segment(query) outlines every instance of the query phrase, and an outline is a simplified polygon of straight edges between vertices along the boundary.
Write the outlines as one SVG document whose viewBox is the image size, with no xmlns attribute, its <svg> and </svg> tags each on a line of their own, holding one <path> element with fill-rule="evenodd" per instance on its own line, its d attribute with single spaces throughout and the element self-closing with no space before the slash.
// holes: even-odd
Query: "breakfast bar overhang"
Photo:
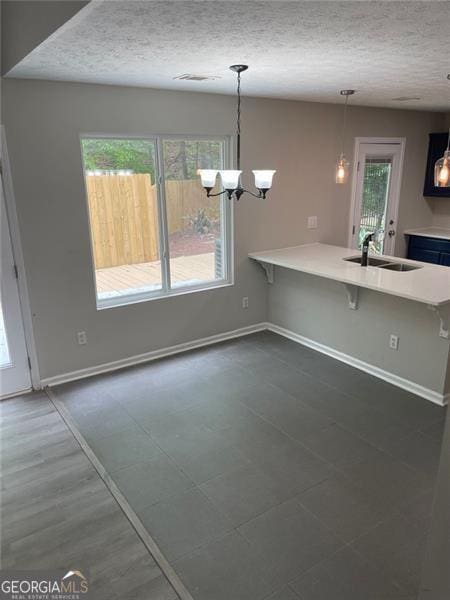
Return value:
<svg viewBox="0 0 450 600">
<path fill-rule="evenodd" d="M 274 330 L 284 332 L 300 341 L 385 379 L 397 385 L 441 404 L 446 403 L 450 393 L 449 323 L 450 319 L 450 268 L 388 256 L 370 256 L 368 267 L 360 267 L 358 250 L 318 243 L 251 253 L 248 257 L 263 267 L 269 286 L 269 321 Z M 388 347 L 389 334 L 395 334 L 401 340 L 397 353 Z"/>
</svg>

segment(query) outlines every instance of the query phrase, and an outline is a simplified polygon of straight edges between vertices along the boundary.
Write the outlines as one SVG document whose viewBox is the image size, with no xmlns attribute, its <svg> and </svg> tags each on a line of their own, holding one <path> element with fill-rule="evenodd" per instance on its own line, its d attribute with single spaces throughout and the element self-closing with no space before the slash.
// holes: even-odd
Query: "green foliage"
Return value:
<svg viewBox="0 0 450 600">
<path fill-rule="evenodd" d="M 113 170 L 128 169 L 136 173 L 150 173 L 153 183 L 155 179 L 155 155 L 154 144 L 151 140 L 139 139 L 130 139 L 86 138 L 82 140 L 83 157 L 86 170 Z M 190 180 L 199 178 L 196 171 L 200 168 L 214 168 L 219 169 L 223 167 L 222 146 L 221 141 L 197 140 L 186 140 L 175 139 L 171 140 L 164 140 L 163 145 L 165 179 L 170 180 Z"/>
<path fill-rule="evenodd" d="M 190 180 L 198 178 L 197 169 L 218 169 L 223 168 L 222 149 L 222 143 L 218 141 L 200 140 L 183 140 L 175 139 L 173 140 L 165 140 L 163 146 L 165 175 L 166 179 L 175 180 Z"/>
<path fill-rule="evenodd" d="M 367 162 L 365 168 L 363 186 L 363 194 L 361 210 L 361 220 L 358 238 L 359 242 L 358 246 L 361 247 L 365 235 L 370 232 L 376 232 L 377 236 L 373 243 L 373 247 L 376 253 L 381 253 L 383 248 L 383 243 L 385 224 L 386 203 L 389 187 L 389 181 L 391 169 L 391 164 L 387 162 L 373 160 L 373 162 Z"/>
<path fill-rule="evenodd" d="M 193 232 L 197 234 L 204 235 L 211 233 L 215 231 L 218 225 L 218 219 L 215 219 L 211 216 L 210 216 L 205 208 L 199 208 L 195 213 L 187 218 L 189 225 Z"/>
<path fill-rule="evenodd" d="M 367 163 L 365 169 L 363 189 L 363 206 L 365 214 L 375 214 L 382 218 L 384 214 L 390 173 L 391 167 L 390 163 Z"/>
<path fill-rule="evenodd" d="M 96 138 L 96 139 L 82 139 L 83 157 L 86 170 L 109 170 L 130 169 L 136 173 L 150 173 L 153 181 L 155 173 L 154 158 L 154 147 L 153 143 L 147 140 L 107 139 Z"/>
</svg>

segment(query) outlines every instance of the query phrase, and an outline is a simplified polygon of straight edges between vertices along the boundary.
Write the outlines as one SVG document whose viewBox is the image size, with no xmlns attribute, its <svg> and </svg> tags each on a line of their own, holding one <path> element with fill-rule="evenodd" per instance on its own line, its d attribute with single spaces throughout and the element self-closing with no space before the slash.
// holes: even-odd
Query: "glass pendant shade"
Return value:
<svg viewBox="0 0 450 600">
<path fill-rule="evenodd" d="M 201 178 L 201 183 L 204 188 L 214 188 L 218 171 L 219 170 L 205 169 L 199 169 L 198 172 Z"/>
<path fill-rule="evenodd" d="M 239 178 L 242 172 L 241 170 L 222 170 L 219 171 L 222 181 L 222 186 L 227 190 L 236 190 L 239 186 Z"/>
<path fill-rule="evenodd" d="M 347 182 L 349 174 L 349 164 L 345 157 L 344 153 L 345 141 L 346 128 L 347 116 L 347 109 L 349 97 L 355 93 L 356 90 L 348 89 L 346 90 L 341 90 L 340 95 L 345 97 L 345 101 L 343 118 L 343 122 L 341 140 L 341 146 L 342 150 L 336 165 L 335 176 L 335 182 L 338 184 L 343 184 Z"/>
<path fill-rule="evenodd" d="M 446 150 L 443 157 L 442 157 L 435 163 L 434 176 L 434 183 L 436 187 L 450 187 L 450 150 Z"/>
<path fill-rule="evenodd" d="M 269 190 L 272 185 L 273 175 L 277 172 L 274 170 L 252 170 L 255 178 L 255 187 L 260 190 Z"/>
<path fill-rule="evenodd" d="M 348 180 L 349 170 L 349 164 L 342 153 L 336 165 L 336 177 L 335 181 L 339 184 L 344 184 Z"/>
</svg>

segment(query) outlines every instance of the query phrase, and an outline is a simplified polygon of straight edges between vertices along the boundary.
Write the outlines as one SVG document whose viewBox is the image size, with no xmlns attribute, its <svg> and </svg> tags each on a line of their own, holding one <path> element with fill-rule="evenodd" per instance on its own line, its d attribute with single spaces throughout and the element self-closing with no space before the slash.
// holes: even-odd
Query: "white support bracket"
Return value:
<svg viewBox="0 0 450 600">
<path fill-rule="evenodd" d="M 267 280 L 269 284 L 273 284 L 274 282 L 274 265 L 272 264 L 261 261 L 257 261 L 260 266 L 262 267 L 265 272 Z"/>
<path fill-rule="evenodd" d="M 450 304 L 445 305 L 441 306 L 432 305 L 428 305 L 428 308 L 437 314 L 440 320 L 439 336 L 445 339 L 450 339 L 449 323 L 450 319 Z"/>
<path fill-rule="evenodd" d="M 348 297 L 348 308 L 352 310 L 357 310 L 358 308 L 359 296 L 359 287 L 354 285 L 349 284 L 345 284 L 346 289 Z"/>
</svg>

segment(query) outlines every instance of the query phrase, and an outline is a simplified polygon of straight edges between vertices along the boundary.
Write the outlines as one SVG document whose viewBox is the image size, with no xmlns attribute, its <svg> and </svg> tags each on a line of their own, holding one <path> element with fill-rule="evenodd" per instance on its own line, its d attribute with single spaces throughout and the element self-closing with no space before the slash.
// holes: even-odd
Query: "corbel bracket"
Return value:
<svg viewBox="0 0 450 600">
<path fill-rule="evenodd" d="M 262 268 L 265 272 L 268 283 L 273 284 L 274 282 L 274 265 L 272 264 L 261 261 L 257 261 L 258 263 Z"/>
<path fill-rule="evenodd" d="M 450 319 L 450 304 L 445 305 L 441 306 L 432 305 L 428 305 L 428 308 L 437 314 L 440 320 L 439 336 L 445 339 L 450 339 L 449 323 Z"/>
<path fill-rule="evenodd" d="M 357 310 L 358 308 L 359 296 L 359 287 L 354 285 L 349 284 L 345 284 L 346 289 L 348 297 L 348 308 L 352 310 Z"/>
</svg>

